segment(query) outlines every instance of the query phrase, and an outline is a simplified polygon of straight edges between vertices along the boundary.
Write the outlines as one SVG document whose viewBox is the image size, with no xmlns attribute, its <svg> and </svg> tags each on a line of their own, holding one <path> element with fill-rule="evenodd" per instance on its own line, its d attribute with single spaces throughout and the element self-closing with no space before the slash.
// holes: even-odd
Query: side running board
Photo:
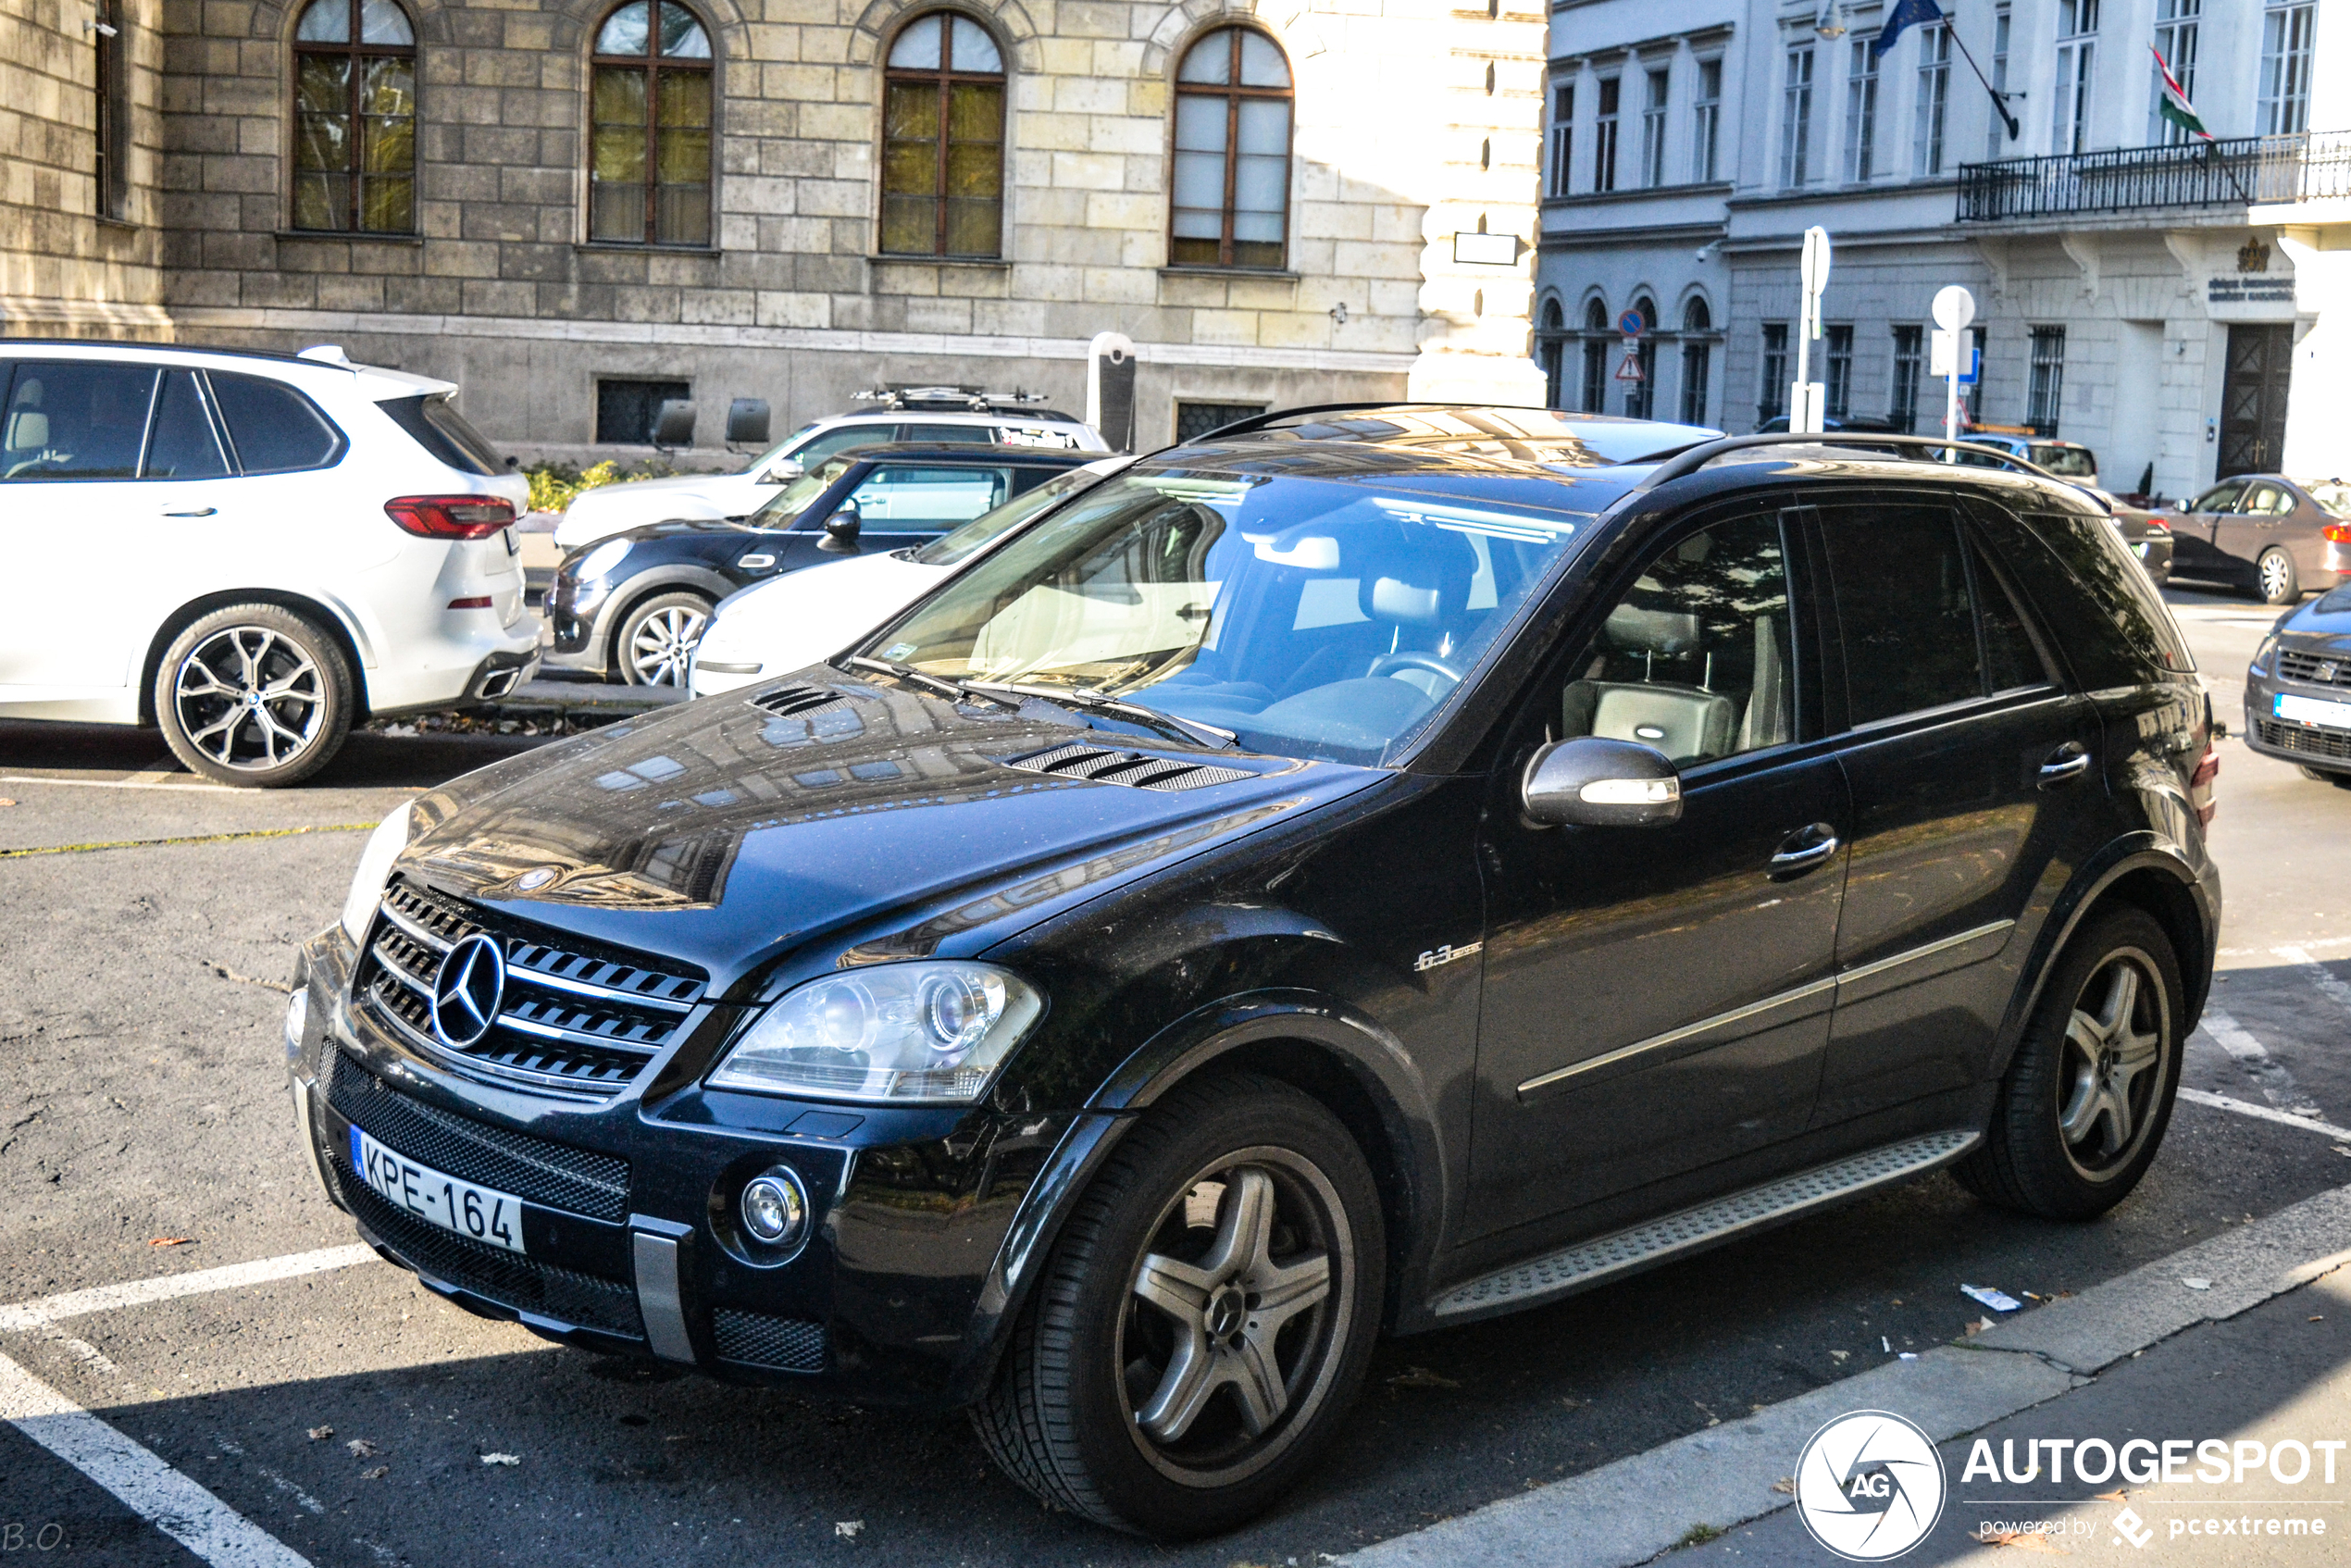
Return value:
<svg viewBox="0 0 2351 1568">
<path fill-rule="evenodd" d="M 1607 1282 L 1934 1170 L 1961 1158 L 1981 1140 L 1981 1131 L 1956 1129 L 1908 1139 L 1748 1188 L 1490 1273 L 1457 1287 L 1438 1298 L 1432 1310 L 1439 1320 L 1462 1320 L 1529 1307 Z"/>
</svg>

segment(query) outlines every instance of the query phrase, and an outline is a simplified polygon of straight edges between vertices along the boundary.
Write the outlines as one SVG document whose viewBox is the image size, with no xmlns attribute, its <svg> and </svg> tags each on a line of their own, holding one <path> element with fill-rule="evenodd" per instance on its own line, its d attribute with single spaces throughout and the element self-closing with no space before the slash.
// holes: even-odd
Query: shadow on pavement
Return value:
<svg viewBox="0 0 2351 1568">
<path fill-rule="evenodd" d="M 486 734 L 391 736 L 356 731 L 329 765 L 295 789 L 426 788 L 547 742 L 555 737 Z M 156 729 L 123 726 L 0 720 L 0 771 L 67 771 L 121 777 L 152 769 L 174 777 L 172 781 L 205 782 L 172 757 Z"/>
</svg>

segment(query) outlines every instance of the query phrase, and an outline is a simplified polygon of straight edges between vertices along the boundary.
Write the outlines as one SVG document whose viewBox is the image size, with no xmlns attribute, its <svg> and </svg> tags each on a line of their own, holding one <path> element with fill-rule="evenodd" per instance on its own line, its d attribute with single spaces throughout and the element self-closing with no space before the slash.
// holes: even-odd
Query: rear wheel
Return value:
<svg viewBox="0 0 2351 1568">
<path fill-rule="evenodd" d="M 275 604 L 249 604 L 227 606 L 199 618 L 174 639 L 156 669 L 152 691 L 153 706 L 168 748 L 188 768 L 220 782 L 264 788 L 289 786 L 311 776 L 330 761 L 346 739 L 354 711 L 355 682 L 340 643 L 316 622 Z"/>
<path fill-rule="evenodd" d="M 616 665 L 626 683 L 686 688 L 691 654 L 713 616 L 714 606 L 708 599 L 687 591 L 656 594 L 629 608 L 616 636 Z"/>
<path fill-rule="evenodd" d="M 2351 774 L 2323 769 L 2301 764 L 2298 769 L 2304 777 L 2314 781 L 2331 784 L 2337 788 L 2351 789 Z"/>
<path fill-rule="evenodd" d="M 2273 547 L 2263 552 L 2257 561 L 2255 568 L 2256 585 L 2265 603 L 2274 605 L 2284 605 L 2297 603 L 2301 595 L 2297 568 L 2290 554 L 2283 549 Z"/>
<path fill-rule="evenodd" d="M 1321 1458 L 1362 1385 L 1383 1300 L 1385 1240 L 1377 1192 L 1358 1146 L 1325 1107 L 1288 1085 L 1257 1076 L 1234 1076 L 1178 1087 L 1126 1135 L 1068 1222 L 974 1421 L 985 1447 L 1007 1473 L 1046 1502 L 1113 1526 L 1167 1538 L 1227 1531 L 1265 1509 Z"/>
</svg>

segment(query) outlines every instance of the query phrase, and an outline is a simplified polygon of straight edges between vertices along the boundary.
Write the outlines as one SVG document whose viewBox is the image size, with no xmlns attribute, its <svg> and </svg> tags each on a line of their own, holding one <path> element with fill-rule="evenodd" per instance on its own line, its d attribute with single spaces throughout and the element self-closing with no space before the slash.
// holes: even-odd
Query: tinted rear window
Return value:
<svg viewBox="0 0 2351 1568">
<path fill-rule="evenodd" d="M 2167 673 L 2192 674 L 2196 663 L 2152 583 L 2105 518 L 2066 514 L 2034 514 L 2027 529 L 2003 512 L 1987 508 L 1983 516 L 2006 566 L 2037 606 L 2044 623 L 2061 629 L 2062 652 L 2084 684 L 2092 688 L 2134 684 Z"/>
<path fill-rule="evenodd" d="M 462 472 L 491 476 L 504 472 L 504 464 L 493 447 L 452 406 L 446 394 L 385 400 L 378 405 L 437 460 Z"/>
<path fill-rule="evenodd" d="M 282 382 L 262 377 L 215 371 L 208 373 L 214 399 L 229 432 L 242 471 L 247 474 L 272 474 L 326 467 L 337 462 L 347 445 L 342 432 L 301 392 Z"/>
</svg>

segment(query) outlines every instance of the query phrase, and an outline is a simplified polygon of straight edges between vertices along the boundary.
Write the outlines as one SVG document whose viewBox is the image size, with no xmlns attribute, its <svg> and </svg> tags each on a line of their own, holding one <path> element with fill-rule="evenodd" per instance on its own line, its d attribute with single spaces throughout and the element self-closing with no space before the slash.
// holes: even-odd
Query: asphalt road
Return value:
<svg viewBox="0 0 2351 1568">
<path fill-rule="evenodd" d="M 317 1565 L 630 1562 L 689 1550 L 707 1563 L 840 1562 L 862 1555 L 918 1563 L 1307 1563 L 1644 1449 L 1955 1337 L 1983 1311 L 1958 1291 L 1962 1281 L 2047 1295 L 2080 1289 L 2351 1177 L 2351 1148 L 2310 1129 L 2183 1102 L 2162 1159 L 2135 1198 L 2092 1226 L 2041 1225 L 1984 1208 L 1943 1176 L 1544 1310 L 1382 1347 L 1371 1388 L 1334 1460 L 1272 1520 L 1209 1544 L 1165 1549 L 1051 1515 L 992 1471 L 961 1419 L 859 1411 L 601 1361 L 464 1314 L 379 1262 L 14 1328 L 0 1312 L 0 1351 Z M 0 850 L 56 850 L 0 858 L 0 1304 L 338 1246 L 354 1238 L 295 1147 L 279 1060 L 283 981 L 296 940 L 335 918 L 364 828 L 419 788 L 529 744 L 513 739 L 361 739 L 313 788 L 265 795 L 198 788 L 148 735 L 0 722 Z M 2191 1040 L 2189 1087 L 2351 1125 L 2351 796 L 2251 754 L 2225 741 L 2217 840 L 2229 895 L 2216 1030 Z M 197 1559 L 14 1428 L 0 1424 L 0 1546 L 55 1525 L 48 1560 L 187 1565 Z M 2234 677 L 2274 614 L 2241 598 L 2172 595 L 2233 736 L 2241 723 Z"/>
</svg>

